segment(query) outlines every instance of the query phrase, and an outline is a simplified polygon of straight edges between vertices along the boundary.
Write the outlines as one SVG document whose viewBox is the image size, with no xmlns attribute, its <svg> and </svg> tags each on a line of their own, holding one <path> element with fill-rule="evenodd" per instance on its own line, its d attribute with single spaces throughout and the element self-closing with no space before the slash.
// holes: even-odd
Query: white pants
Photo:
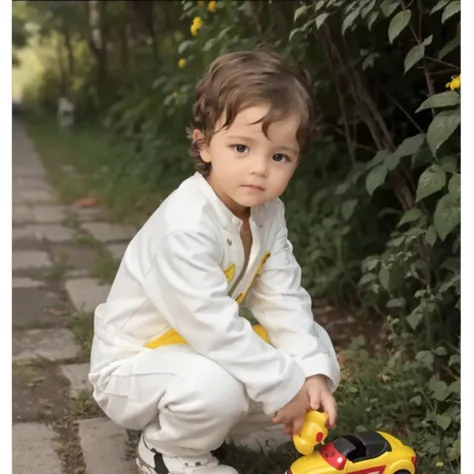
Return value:
<svg viewBox="0 0 474 474">
<path fill-rule="evenodd" d="M 261 405 L 251 401 L 247 395 L 244 385 L 213 361 L 197 353 L 189 345 L 170 345 L 151 350 L 146 350 L 124 361 L 123 365 L 114 371 L 106 386 L 100 390 L 96 387 L 94 391 L 94 397 L 103 410 L 114 422 L 128 429 L 142 430 L 147 445 L 168 456 L 198 456 L 218 448 L 228 438 L 238 440 L 249 434 L 263 429 L 272 425 L 271 417 L 263 413 Z"/>
</svg>

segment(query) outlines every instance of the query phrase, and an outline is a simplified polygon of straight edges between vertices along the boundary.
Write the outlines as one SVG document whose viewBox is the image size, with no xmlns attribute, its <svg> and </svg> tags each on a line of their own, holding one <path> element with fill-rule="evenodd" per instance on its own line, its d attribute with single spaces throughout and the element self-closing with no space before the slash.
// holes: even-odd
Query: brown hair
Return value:
<svg viewBox="0 0 474 474">
<path fill-rule="evenodd" d="M 264 103 L 270 104 L 270 109 L 266 116 L 262 118 L 262 130 L 266 136 L 270 124 L 283 119 L 293 112 L 297 112 L 302 119 L 296 136 L 302 153 L 306 151 L 313 137 L 315 129 L 315 111 L 311 91 L 307 79 L 299 69 L 283 57 L 273 52 L 260 50 L 227 53 L 214 60 L 207 70 L 204 76 L 197 84 L 192 122 L 188 130 L 188 136 L 192 141 L 192 130 L 197 129 L 203 133 L 205 139 L 192 143 L 191 153 L 195 160 L 196 169 L 203 175 L 208 175 L 210 171 L 210 164 L 204 162 L 200 156 L 200 148 L 205 143 L 209 143 L 213 134 L 216 133 L 215 126 L 220 119 L 224 118 L 223 128 L 230 126 L 238 113 L 249 106 Z"/>
</svg>

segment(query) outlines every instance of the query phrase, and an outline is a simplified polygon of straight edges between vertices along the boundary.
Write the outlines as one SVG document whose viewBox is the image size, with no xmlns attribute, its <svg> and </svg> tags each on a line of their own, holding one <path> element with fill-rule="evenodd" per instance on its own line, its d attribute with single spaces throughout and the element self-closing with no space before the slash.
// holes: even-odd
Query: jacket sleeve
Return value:
<svg viewBox="0 0 474 474">
<path fill-rule="evenodd" d="M 159 246 L 149 271 L 143 283 L 145 293 L 154 306 L 166 317 L 172 327 L 199 353 L 213 360 L 220 365 L 229 373 L 244 384 L 250 398 L 263 404 L 265 413 L 272 414 L 281 408 L 295 396 L 304 384 L 305 376 L 300 366 L 287 354 L 265 343 L 254 333 L 249 322 L 239 316 L 237 303 L 227 295 L 227 280 L 219 265 L 217 251 L 220 246 L 204 233 L 179 231 L 169 235 Z"/>
<path fill-rule="evenodd" d="M 332 382 L 331 390 L 335 390 L 340 380 L 340 368 L 333 345 L 326 331 L 314 321 L 310 296 L 301 285 L 301 269 L 293 255 L 292 246 L 287 237 L 287 231 L 282 204 L 281 204 L 275 241 L 269 257 L 255 281 L 249 295 L 248 306 L 253 315 L 266 330 L 273 345 L 277 348 L 292 356 L 298 363 L 307 377 L 319 374 L 327 376 Z"/>
</svg>

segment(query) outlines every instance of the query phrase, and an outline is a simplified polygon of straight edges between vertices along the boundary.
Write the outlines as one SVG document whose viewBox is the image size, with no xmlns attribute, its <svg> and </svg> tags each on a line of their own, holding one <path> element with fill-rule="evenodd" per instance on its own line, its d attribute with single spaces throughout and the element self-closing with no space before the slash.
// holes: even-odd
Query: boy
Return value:
<svg viewBox="0 0 474 474">
<path fill-rule="evenodd" d="M 331 341 L 325 330 L 314 322 L 309 294 L 301 287 L 301 272 L 288 241 L 282 201 L 277 199 L 284 191 L 310 139 L 314 124 L 314 112 L 310 92 L 302 76 L 279 55 L 262 51 L 228 53 L 215 60 L 197 86 L 190 136 L 198 171 L 167 198 L 137 234 L 128 247 L 107 300 L 96 309 L 90 376 L 96 401 L 111 419 L 125 428 L 142 430 L 137 462 L 140 473 L 238 474 L 233 468 L 220 464 L 212 454 L 227 438 L 236 439 L 274 424 L 283 424 L 287 435 L 299 432 L 308 409 L 320 409 L 328 412 L 330 428 L 336 423 L 336 405 L 332 394 L 339 381 L 339 367 Z M 268 335 L 268 344 L 252 328 L 249 322 L 239 316 L 239 304 L 244 301 Z"/>
</svg>

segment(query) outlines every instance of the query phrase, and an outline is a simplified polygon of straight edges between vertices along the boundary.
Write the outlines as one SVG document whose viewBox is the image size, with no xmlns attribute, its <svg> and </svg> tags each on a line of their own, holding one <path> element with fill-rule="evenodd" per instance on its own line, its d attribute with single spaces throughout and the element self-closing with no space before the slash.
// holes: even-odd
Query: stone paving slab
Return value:
<svg viewBox="0 0 474 474">
<path fill-rule="evenodd" d="M 126 249 L 127 249 L 127 245 L 123 244 L 113 244 L 105 246 L 107 250 L 115 260 L 122 260 L 123 257 Z"/>
<path fill-rule="evenodd" d="M 100 304 L 105 302 L 108 296 L 110 289 L 110 285 L 100 285 L 99 280 L 92 278 L 78 278 L 76 279 L 71 279 L 66 281 L 65 288 L 73 305 L 77 311 L 83 311 L 87 313 L 91 313 L 95 311 L 96 307 Z"/>
<path fill-rule="evenodd" d="M 104 218 L 104 214 L 102 210 L 97 208 L 80 208 L 72 207 L 72 211 L 76 214 L 78 218 L 81 222 L 85 222 L 96 221 Z"/>
<path fill-rule="evenodd" d="M 18 270 L 48 267 L 53 264 L 52 263 L 49 256 L 46 252 L 38 251 L 29 251 L 27 250 L 23 251 L 17 250 L 12 251 L 12 262 L 13 270 Z"/>
<path fill-rule="evenodd" d="M 281 426 L 275 426 L 249 435 L 236 443 L 236 444 L 251 450 L 260 452 L 261 451 L 268 453 L 277 449 L 281 446 L 290 442 L 291 438 L 283 433 Z"/>
<path fill-rule="evenodd" d="M 93 272 L 98 255 L 97 250 L 89 247 L 59 243 L 52 246 L 51 251 L 53 255 L 53 259 L 56 261 L 65 262 L 70 269 L 71 270 L 80 270 L 84 276 L 88 276 Z"/>
<path fill-rule="evenodd" d="M 53 361 L 74 358 L 80 353 L 80 347 L 73 333 L 67 329 L 35 329 L 14 332 L 12 342 L 13 362 L 23 362 L 41 358 L 45 358 Z"/>
<path fill-rule="evenodd" d="M 13 474 L 62 474 L 61 462 L 54 449 L 57 436 L 51 427 L 38 423 L 21 423 L 13 426 L 12 435 L 13 455 L 12 470 Z"/>
<path fill-rule="evenodd" d="M 48 191 L 44 189 L 25 189 L 20 191 L 23 201 L 29 202 L 33 204 L 41 202 L 44 203 L 53 203 L 55 200 L 52 194 Z"/>
<path fill-rule="evenodd" d="M 26 205 L 14 204 L 12 207 L 12 220 L 14 224 L 21 224 L 34 221 L 34 216 L 32 211 L 30 207 Z"/>
<path fill-rule="evenodd" d="M 104 243 L 123 240 L 130 241 L 136 233 L 136 230 L 131 226 L 125 226 L 116 224 L 102 223 L 86 223 L 81 226 L 93 235 L 94 238 Z"/>
<path fill-rule="evenodd" d="M 62 325 L 63 320 L 62 317 L 67 314 L 67 310 L 59 295 L 53 292 L 38 288 L 31 287 L 29 288 L 14 288 L 12 291 L 12 323 L 15 328 L 27 325 L 43 326 Z"/>
<path fill-rule="evenodd" d="M 49 206 L 33 206 L 32 211 L 35 221 L 40 224 L 47 223 L 61 223 L 65 218 L 67 208 L 64 206 L 54 205 Z"/>
<path fill-rule="evenodd" d="M 73 240 L 75 234 L 73 230 L 67 227 L 57 224 L 39 224 L 35 225 L 30 225 L 20 228 L 14 228 L 12 234 L 13 240 L 32 239 L 40 240 L 45 239 L 52 242 L 65 242 Z"/>
<path fill-rule="evenodd" d="M 107 473 L 120 474 L 130 474 L 136 472 L 136 466 L 134 460 L 127 460 L 125 457 L 127 450 L 127 445 L 128 437 L 125 429 L 118 426 L 111 421 L 103 418 L 93 418 L 79 421 L 79 434 L 84 457 L 86 465 L 86 470 L 87 474 L 103 474 Z"/>
<path fill-rule="evenodd" d="M 61 371 L 64 376 L 68 379 L 70 384 L 70 388 L 69 393 L 71 397 L 77 397 L 81 391 L 86 390 L 92 392 L 92 387 L 88 379 L 88 375 L 90 367 L 90 363 L 85 363 L 83 364 L 74 364 L 61 366 Z"/>
<path fill-rule="evenodd" d="M 13 289 L 20 288 L 39 288 L 43 286 L 44 284 L 42 281 L 24 277 L 25 278 L 13 278 L 12 281 L 12 287 Z"/>
</svg>

